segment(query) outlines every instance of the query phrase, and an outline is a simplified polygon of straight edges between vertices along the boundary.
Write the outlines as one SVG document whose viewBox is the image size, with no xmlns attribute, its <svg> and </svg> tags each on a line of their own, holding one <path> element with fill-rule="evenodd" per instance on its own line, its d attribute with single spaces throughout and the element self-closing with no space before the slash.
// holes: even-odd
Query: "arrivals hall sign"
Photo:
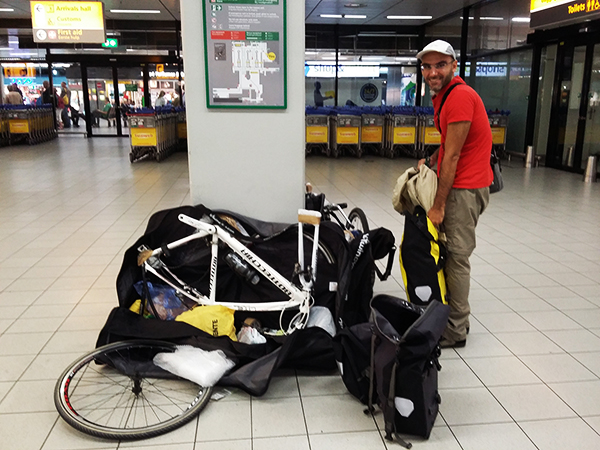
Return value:
<svg viewBox="0 0 600 450">
<path fill-rule="evenodd" d="M 531 0 L 530 10 L 531 14 L 530 26 L 532 29 L 543 28 L 549 28 L 565 24 L 581 22 L 588 19 L 594 19 L 600 17 L 600 0 L 581 0 L 577 1 L 569 0 Z"/>
<path fill-rule="evenodd" d="M 61 43 L 104 43 L 106 39 L 105 34 L 104 9 L 102 2 L 68 1 L 30 1 L 34 42 L 50 44 Z"/>
</svg>

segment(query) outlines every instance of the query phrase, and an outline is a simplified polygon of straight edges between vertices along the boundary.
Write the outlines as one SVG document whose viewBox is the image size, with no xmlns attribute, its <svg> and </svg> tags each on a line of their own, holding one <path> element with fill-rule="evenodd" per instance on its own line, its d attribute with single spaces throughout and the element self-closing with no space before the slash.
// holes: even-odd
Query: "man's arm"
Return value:
<svg viewBox="0 0 600 450">
<path fill-rule="evenodd" d="M 448 123 L 444 151 L 444 156 L 440 171 L 436 196 L 432 207 L 427 214 L 434 226 L 438 227 L 444 221 L 446 201 L 453 184 L 455 178 L 457 165 L 462 148 L 466 140 L 470 128 L 471 122 L 467 121 Z"/>
</svg>

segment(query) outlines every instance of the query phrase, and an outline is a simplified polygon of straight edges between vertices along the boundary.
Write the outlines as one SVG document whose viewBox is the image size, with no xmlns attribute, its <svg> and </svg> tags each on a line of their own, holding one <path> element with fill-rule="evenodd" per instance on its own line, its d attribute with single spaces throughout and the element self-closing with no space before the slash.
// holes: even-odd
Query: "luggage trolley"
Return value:
<svg viewBox="0 0 600 450">
<path fill-rule="evenodd" d="M 320 151 L 328 156 L 331 156 L 330 138 L 330 109 L 320 108 L 306 107 L 305 126 L 306 131 L 305 134 L 306 145 L 305 147 L 306 155 L 311 154 L 315 150 Z"/>
<path fill-rule="evenodd" d="M 488 110 L 488 116 L 492 134 L 492 144 L 495 151 L 499 158 L 504 158 L 506 151 L 506 134 L 508 123 L 508 117 L 511 111 L 500 111 L 496 110 L 494 111 Z"/>
<path fill-rule="evenodd" d="M 157 121 L 155 113 L 151 108 L 143 108 L 128 113 L 128 121 L 130 129 L 130 138 L 131 150 L 129 156 L 131 163 L 148 155 L 156 157 L 157 142 Z"/>
<path fill-rule="evenodd" d="M 184 107 L 176 107 L 175 111 L 177 115 L 177 130 L 178 146 L 179 150 L 183 151 L 187 151 L 187 132 L 186 111 Z"/>
<path fill-rule="evenodd" d="M 433 153 L 441 144 L 441 136 L 435 125 L 434 116 L 434 111 L 433 107 L 421 107 L 419 111 L 419 142 L 417 154 L 417 158 L 423 158 Z"/>
<path fill-rule="evenodd" d="M 332 156 L 337 158 L 343 150 L 348 149 L 349 152 L 360 158 L 362 155 L 362 151 L 360 138 L 361 122 L 361 110 L 357 108 L 352 108 L 344 107 L 337 110 L 337 115 L 331 117 L 330 122 L 331 139 L 330 137 L 331 152 Z"/>
<path fill-rule="evenodd" d="M 384 107 L 373 108 L 365 109 L 361 117 L 361 125 L 360 138 L 361 148 L 365 150 L 372 149 L 381 156 L 385 156 L 385 117 L 386 111 Z"/>
<path fill-rule="evenodd" d="M 7 111 L 9 126 L 9 142 L 11 145 L 24 142 L 31 143 L 30 138 L 30 132 L 32 128 L 30 121 L 29 107 L 25 105 L 5 105 L 8 107 Z"/>
<path fill-rule="evenodd" d="M 412 157 L 418 157 L 417 138 L 417 114 L 414 107 L 400 106 L 395 106 L 392 110 L 391 115 L 388 116 L 388 129 L 386 147 L 386 155 L 391 158 L 397 155 L 404 155 Z"/>
<path fill-rule="evenodd" d="M 178 116 L 171 106 L 156 108 L 157 126 L 157 139 L 156 160 L 161 161 L 165 159 L 177 148 L 178 142 L 178 133 L 177 129 L 178 125 Z"/>
<path fill-rule="evenodd" d="M 0 146 L 5 146 L 9 145 L 10 141 L 9 125 L 8 112 L 5 106 L 6 105 L 2 105 L 0 112 Z"/>
</svg>

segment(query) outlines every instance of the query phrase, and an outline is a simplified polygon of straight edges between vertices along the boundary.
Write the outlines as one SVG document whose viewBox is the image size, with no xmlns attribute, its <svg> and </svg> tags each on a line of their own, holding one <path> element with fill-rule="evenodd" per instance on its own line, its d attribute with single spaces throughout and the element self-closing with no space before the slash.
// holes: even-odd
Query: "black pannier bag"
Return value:
<svg viewBox="0 0 600 450">
<path fill-rule="evenodd" d="M 416 206 L 413 213 L 405 212 L 405 224 L 400 253 L 400 264 L 407 297 L 410 302 L 420 305 L 428 305 L 433 299 L 447 304 L 446 284 L 443 270 L 447 255 L 445 246 L 439 239 L 438 232 L 429 219 L 422 206 Z"/>
<path fill-rule="evenodd" d="M 373 289 L 376 275 L 381 281 L 385 281 L 391 273 L 396 249 L 394 234 L 386 228 L 377 228 L 357 237 L 350 242 L 350 265 L 351 269 L 347 296 L 337 308 L 338 313 L 337 324 L 340 329 L 369 321 L 370 313 L 370 302 L 373 296 Z M 375 261 L 382 260 L 387 257 L 385 263 L 385 271 L 381 271 Z"/>
<path fill-rule="evenodd" d="M 354 325 L 343 329 L 337 333 L 333 340 L 333 349 L 337 365 L 342 379 L 348 391 L 365 405 L 369 403 L 370 377 L 371 349 L 373 330 L 373 324 L 368 322 Z M 377 401 L 373 397 L 371 401 Z"/>
<path fill-rule="evenodd" d="M 448 321 L 449 307 L 439 302 L 432 302 L 425 308 L 395 297 L 382 294 L 374 297 L 371 302 L 372 318 L 375 343 L 371 363 L 379 405 L 384 415 L 386 439 L 391 440 L 395 438 L 403 445 L 408 445 L 399 437 L 398 433 L 420 436 L 428 439 L 437 415 L 441 400 L 438 390 L 438 372 L 441 368 L 438 361 L 440 353 L 439 341 Z"/>
</svg>

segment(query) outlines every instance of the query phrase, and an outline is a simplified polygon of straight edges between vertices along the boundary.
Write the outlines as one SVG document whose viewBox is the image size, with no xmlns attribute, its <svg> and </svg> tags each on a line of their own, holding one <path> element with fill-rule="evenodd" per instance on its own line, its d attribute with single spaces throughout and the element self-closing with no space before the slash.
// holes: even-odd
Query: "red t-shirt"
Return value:
<svg viewBox="0 0 600 450">
<path fill-rule="evenodd" d="M 486 110 L 482 100 L 476 92 L 466 84 L 462 84 L 453 89 L 447 98 L 443 106 L 439 123 L 441 130 L 441 146 L 438 157 L 438 177 L 440 173 L 440 167 L 443 162 L 445 141 L 448 123 L 466 121 L 471 122 L 470 129 L 460 154 L 456 171 L 453 188 L 476 189 L 490 186 L 494 180 L 490 162 L 492 143 L 491 130 Z M 464 82 L 460 77 L 455 76 L 450 83 L 432 98 L 434 108 L 437 113 L 444 95 L 450 85 Z"/>
</svg>

